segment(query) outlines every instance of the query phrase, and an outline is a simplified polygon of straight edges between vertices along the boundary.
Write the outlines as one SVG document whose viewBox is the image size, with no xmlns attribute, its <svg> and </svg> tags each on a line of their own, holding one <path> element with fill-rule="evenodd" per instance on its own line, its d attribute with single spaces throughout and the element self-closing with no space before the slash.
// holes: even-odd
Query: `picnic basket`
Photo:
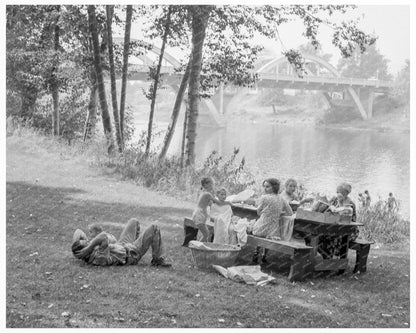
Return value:
<svg viewBox="0 0 416 333">
<path fill-rule="evenodd" d="M 232 266 L 235 262 L 240 252 L 241 248 L 236 246 L 226 244 L 222 244 L 203 242 L 198 242 L 205 247 L 198 247 L 194 246 L 193 242 L 191 241 L 188 247 L 191 251 L 194 263 L 196 267 L 201 268 L 209 268 L 213 265 L 219 265 L 224 267 L 228 267 Z"/>
</svg>

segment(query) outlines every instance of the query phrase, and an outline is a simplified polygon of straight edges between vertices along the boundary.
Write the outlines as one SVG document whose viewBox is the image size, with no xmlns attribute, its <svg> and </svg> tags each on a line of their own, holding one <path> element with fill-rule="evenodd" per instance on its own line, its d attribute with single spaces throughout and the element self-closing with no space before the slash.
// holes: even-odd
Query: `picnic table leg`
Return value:
<svg viewBox="0 0 416 333">
<path fill-rule="evenodd" d="M 354 269 L 354 273 L 358 272 L 362 273 L 366 272 L 366 266 L 367 260 L 369 253 L 370 248 L 370 244 L 362 244 L 356 251 L 356 263 Z"/>
<path fill-rule="evenodd" d="M 290 282 L 303 280 L 309 276 L 313 274 L 313 270 L 314 262 L 312 259 L 311 254 L 312 250 L 306 249 L 295 249 L 294 252 L 290 269 L 289 278 Z"/>
<path fill-rule="evenodd" d="M 340 259 L 346 259 L 348 255 L 348 249 L 349 235 L 345 235 L 341 237 L 341 242 L 339 250 L 339 255 Z M 339 271 L 338 269 L 338 274 L 343 274 L 345 271 L 345 269 L 340 269 Z"/>
</svg>

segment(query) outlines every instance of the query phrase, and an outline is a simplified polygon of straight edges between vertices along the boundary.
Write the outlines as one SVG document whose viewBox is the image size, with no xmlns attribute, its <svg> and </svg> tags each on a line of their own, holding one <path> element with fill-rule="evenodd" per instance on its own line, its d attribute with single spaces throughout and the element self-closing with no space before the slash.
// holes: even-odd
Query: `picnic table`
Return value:
<svg viewBox="0 0 416 333">
<path fill-rule="evenodd" d="M 348 249 L 355 250 L 357 254 L 354 272 L 358 271 L 362 272 L 366 272 L 366 264 L 371 242 L 359 239 L 353 241 L 349 238 L 353 229 L 364 224 L 353 222 L 340 222 L 334 223 L 322 221 L 321 222 L 309 220 L 304 218 L 295 218 L 294 223 L 294 230 L 302 233 L 304 240 L 300 240 L 292 237 L 289 241 L 271 240 L 251 235 L 249 235 L 247 244 L 250 246 L 258 246 L 285 253 L 291 255 L 292 261 L 291 271 L 289 275 L 289 280 L 302 280 L 306 277 L 312 275 L 313 271 L 335 270 L 342 274 L 348 266 Z M 322 236 L 336 236 L 340 238 L 339 251 L 339 258 L 321 259 L 318 255 L 319 238 Z M 255 207 L 249 205 L 234 203 L 232 207 L 234 215 L 244 218 L 253 219 L 257 218 L 257 212 Z"/>
</svg>

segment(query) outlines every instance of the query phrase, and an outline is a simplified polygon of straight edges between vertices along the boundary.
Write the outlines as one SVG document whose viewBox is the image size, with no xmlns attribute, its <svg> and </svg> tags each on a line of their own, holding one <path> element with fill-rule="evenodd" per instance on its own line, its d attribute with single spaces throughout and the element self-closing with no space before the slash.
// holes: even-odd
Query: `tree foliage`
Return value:
<svg viewBox="0 0 416 333">
<path fill-rule="evenodd" d="M 388 66 L 389 60 L 385 58 L 385 56 L 381 54 L 375 44 L 370 46 L 362 53 L 358 46 L 349 58 L 341 58 L 338 63 L 337 67 L 341 74 L 346 77 L 359 78 L 363 78 L 367 79 L 374 78 L 382 80 L 391 80 L 393 76 L 389 73 Z"/>
</svg>

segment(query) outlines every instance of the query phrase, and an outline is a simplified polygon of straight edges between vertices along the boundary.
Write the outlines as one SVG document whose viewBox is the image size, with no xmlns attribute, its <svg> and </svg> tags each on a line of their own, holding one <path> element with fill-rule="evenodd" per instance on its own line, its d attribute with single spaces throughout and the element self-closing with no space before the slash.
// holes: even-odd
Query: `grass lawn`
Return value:
<svg viewBox="0 0 416 333">
<path fill-rule="evenodd" d="M 410 328 L 410 300 L 409 241 L 392 245 L 378 244 L 372 247 L 368 261 L 368 273 L 354 276 L 352 272 L 355 255 L 350 255 L 350 267 L 344 275 L 321 275 L 303 282 L 291 283 L 287 280 L 287 266 L 271 273 L 276 277 L 276 283 L 260 287 L 251 286 L 227 280 L 215 272 L 205 272 L 193 268 L 190 250 L 181 246 L 183 239 L 182 218 L 191 214 L 193 203 L 166 196 L 118 179 L 114 176 L 90 167 L 83 157 L 72 154 L 62 147 L 49 145 L 35 137 L 7 137 L 6 177 L 7 181 L 7 217 L 6 328 L 65 327 L 128 327 L 132 328 L 177 327 L 250 327 L 254 328 L 273 327 L 305 328 L 310 327 L 356 328 L 379 327 Z M 77 227 L 86 230 L 90 222 L 102 222 L 107 229 L 117 237 L 130 217 L 138 217 L 144 227 L 156 222 L 160 225 L 169 260 L 174 264 L 171 269 L 151 267 L 149 253 L 135 266 L 99 267 L 89 266 L 73 257 L 70 249 L 73 232 Z M 276 261 L 286 259 L 274 256 Z"/>
</svg>

